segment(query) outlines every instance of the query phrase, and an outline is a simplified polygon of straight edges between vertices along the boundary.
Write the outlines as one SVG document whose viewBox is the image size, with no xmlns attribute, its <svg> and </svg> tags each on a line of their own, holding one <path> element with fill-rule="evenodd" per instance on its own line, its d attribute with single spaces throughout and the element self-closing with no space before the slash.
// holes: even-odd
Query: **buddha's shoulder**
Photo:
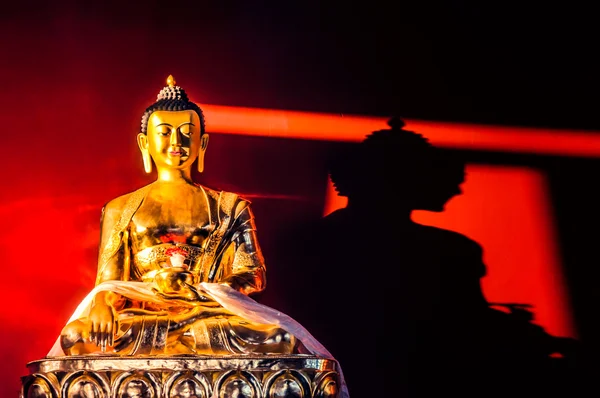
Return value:
<svg viewBox="0 0 600 398">
<path fill-rule="evenodd" d="M 129 192 L 117 197 L 110 200 L 103 206 L 103 212 L 110 211 L 119 211 L 123 209 L 127 206 L 131 204 L 131 202 L 141 202 L 147 192 L 151 188 L 151 183 L 134 191 Z"/>
<path fill-rule="evenodd" d="M 236 215 L 240 214 L 244 209 L 249 208 L 251 201 L 237 193 L 228 191 L 209 188 L 205 186 L 202 186 L 209 200 L 210 201 L 219 208 L 226 213 L 232 213 Z"/>
<path fill-rule="evenodd" d="M 202 188 L 206 193 L 209 199 L 214 201 L 223 203 L 232 202 L 242 202 L 251 203 L 248 199 L 237 193 L 229 191 L 216 189 L 207 187 L 202 185 Z"/>
</svg>

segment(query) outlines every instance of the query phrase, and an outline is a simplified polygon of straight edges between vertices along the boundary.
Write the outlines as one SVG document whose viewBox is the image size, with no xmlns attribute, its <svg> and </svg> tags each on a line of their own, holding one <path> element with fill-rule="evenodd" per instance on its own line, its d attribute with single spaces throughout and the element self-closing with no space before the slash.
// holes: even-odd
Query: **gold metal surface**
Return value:
<svg viewBox="0 0 600 398">
<path fill-rule="evenodd" d="M 61 348 L 67 356 L 103 353 L 127 356 L 181 354 L 216 355 L 259 353 L 273 353 L 288 354 L 297 352 L 299 342 L 293 335 L 273 324 L 262 324 L 250 321 L 222 307 L 211 297 L 198 291 L 197 284 L 204 282 L 224 284 L 245 295 L 261 292 L 265 287 L 265 264 L 258 241 L 250 202 L 233 193 L 211 190 L 192 181 L 191 170 L 194 162 L 201 171 L 209 136 L 203 129 L 202 115 L 191 106 L 183 90 L 170 75 L 146 119 L 147 125 L 137 137 L 146 172 L 152 172 L 156 168 L 156 181 L 133 192 L 109 201 L 102 210 L 101 237 L 96 286 L 116 281 L 120 283 L 144 282 L 153 289 L 156 300 L 116 290 L 100 291 L 96 294 L 87 313 L 67 324 L 61 334 Z"/>
<path fill-rule="evenodd" d="M 176 84 L 176 82 L 173 76 L 171 75 L 169 75 L 167 79 L 167 85 L 170 87 L 174 87 Z"/>
<path fill-rule="evenodd" d="M 230 355 L 215 357 L 191 356 L 138 357 L 130 358 L 119 356 L 91 356 L 87 355 L 32 361 L 28 365 L 31 375 L 23 377 L 21 398 L 91 398 L 110 397 L 127 398 L 174 397 L 187 398 L 264 398 L 334 398 L 338 396 L 340 383 L 339 368 L 337 361 L 306 355 Z"/>
</svg>

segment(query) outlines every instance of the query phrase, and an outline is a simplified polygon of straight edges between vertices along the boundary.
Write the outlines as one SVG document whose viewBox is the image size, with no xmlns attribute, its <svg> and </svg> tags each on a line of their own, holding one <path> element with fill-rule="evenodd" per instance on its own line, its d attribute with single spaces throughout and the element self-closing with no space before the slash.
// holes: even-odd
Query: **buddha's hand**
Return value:
<svg viewBox="0 0 600 398">
<path fill-rule="evenodd" d="M 103 352 L 106 351 L 106 346 L 112 346 L 114 342 L 114 332 L 116 328 L 115 323 L 116 316 L 114 308 L 102 300 L 99 300 L 92 305 L 88 318 L 89 324 L 89 334 L 91 342 L 95 343 Z"/>
<path fill-rule="evenodd" d="M 164 268 L 155 275 L 154 282 L 154 292 L 165 300 L 174 300 L 186 302 L 192 304 L 212 301 L 212 299 L 199 293 L 193 284 L 193 274 L 182 268 Z"/>
</svg>

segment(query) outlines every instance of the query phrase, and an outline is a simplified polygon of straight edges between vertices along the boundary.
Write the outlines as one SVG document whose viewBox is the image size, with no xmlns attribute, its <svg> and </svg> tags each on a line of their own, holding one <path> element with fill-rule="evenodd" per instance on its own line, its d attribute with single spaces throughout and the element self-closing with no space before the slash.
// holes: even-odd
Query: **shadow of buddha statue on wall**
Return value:
<svg viewBox="0 0 600 398">
<path fill-rule="evenodd" d="M 486 274 L 482 247 L 478 242 L 458 232 L 419 223 L 411 219 L 414 210 L 442 212 L 450 199 L 462 193 L 461 186 L 466 178 L 466 163 L 459 152 L 434 146 L 422 135 L 405 129 L 402 119 L 391 118 L 389 128 L 371 132 L 361 142 L 341 145 L 331 155 L 329 162 L 330 177 L 339 196 L 348 197 L 347 205 L 317 220 L 308 220 L 306 225 L 292 226 L 289 233 L 280 236 L 277 257 L 281 265 L 296 270 L 296 285 L 286 293 L 286 309 L 325 345 L 343 366 L 350 394 L 360 397 L 393 395 L 400 397 L 437 397 L 449 392 L 458 392 L 463 396 L 491 396 L 488 388 L 517 395 L 519 383 L 533 391 L 540 388 L 543 376 L 553 374 L 556 382 L 566 373 L 548 369 L 555 367 L 551 355 L 559 352 L 569 354 L 573 340 L 551 337 L 544 329 L 519 315 L 499 310 L 486 300 L 481 283 Z M 366 371 L 376 376 L 376 381 L 364 375 Z M 300 243 L 306 250 L 292 251 Z"/>
</svg>

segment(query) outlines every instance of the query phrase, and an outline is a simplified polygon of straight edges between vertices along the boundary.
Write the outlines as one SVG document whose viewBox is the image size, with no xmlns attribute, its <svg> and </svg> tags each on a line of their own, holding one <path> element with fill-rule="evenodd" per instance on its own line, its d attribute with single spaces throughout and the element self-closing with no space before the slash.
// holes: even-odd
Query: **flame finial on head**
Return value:
<svg viewBox="0 0 600 398">
<path fill-rule="evenodd" d="M 167 79 L 167 85 L 159 93 L 157 97 L 157 101 L 162 100 L 178 100 L 189 101 L 189 100 L 185 91 L 182 87 L 176 85 L 176 82 L 172 75 L 169 75 Z"/>
<path fill-rule="evenodd" d="M 169 75 L 166 82 L 169 87 L 174 87 L 176 84 L 176 82 L 173 76 L 174 75 Z"/>
</svg>

